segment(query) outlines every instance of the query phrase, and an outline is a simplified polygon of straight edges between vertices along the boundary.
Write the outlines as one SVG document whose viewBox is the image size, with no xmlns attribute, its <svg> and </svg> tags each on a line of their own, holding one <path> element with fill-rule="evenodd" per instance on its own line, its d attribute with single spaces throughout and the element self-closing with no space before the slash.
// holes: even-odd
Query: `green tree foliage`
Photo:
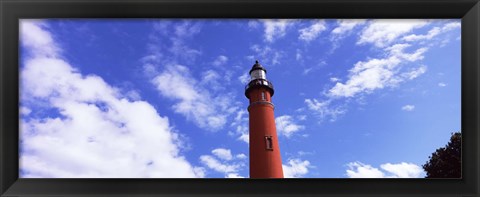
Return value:
<svg viewBox="0 0 480 197">
<path fill-rule="evenodd" d="M 426 178 L 461 178 L 461 145 L 462 139 L 461 141 L 462 136 L 460 132 L 455 132 L 457 133 L 452 133 L 450 140 L 446 146 L 438 149 L 429 157 L 429 161 L 422 166 L 426 173 Z"/>
</svg>

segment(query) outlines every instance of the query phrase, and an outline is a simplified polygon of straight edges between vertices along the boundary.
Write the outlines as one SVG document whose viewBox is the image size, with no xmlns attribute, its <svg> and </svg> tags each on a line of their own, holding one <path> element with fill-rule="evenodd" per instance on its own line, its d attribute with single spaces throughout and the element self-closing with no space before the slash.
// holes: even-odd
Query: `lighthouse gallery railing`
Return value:
<svg viewBox="0 0 480 197">
<path fill-rule="evenodd" d="M 252 86 L 263 85 L 267 86 L 272 89 L 273 89 L 273 84 L 269 81 L 265 79 L 255 79 L 251 81 L 245 86 L 245 90 Z"/>
</svg>

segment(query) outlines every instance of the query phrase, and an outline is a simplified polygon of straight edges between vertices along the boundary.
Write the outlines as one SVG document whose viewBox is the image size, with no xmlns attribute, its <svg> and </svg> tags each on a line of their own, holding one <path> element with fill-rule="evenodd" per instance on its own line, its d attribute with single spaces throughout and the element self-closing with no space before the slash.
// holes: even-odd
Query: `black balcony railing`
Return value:
<svg viewBox="0 0 480 197">
<path fill-rule="evenodd" d="M 249 89 L 255 86 L 264 86 L 268 88 L 272 97 L 274 93 L 274 88 L 272 83 L 269 81 L 265 79 L 255 79 L 251 81 L 245 86 L 245 94 L 247 97 L 248 99 L 248 92 L 252 89 Z"/>
<path fill-rule="evenodd" d="M 258 85 L 262 85 L 267 86 L 272 89 L 273 89 L 273 84 L 269 81 L 265 79 L 255 79 L 251 81 L 245 86 L 245 90 L 249 88 L 250 87 Z"/>
</svg>

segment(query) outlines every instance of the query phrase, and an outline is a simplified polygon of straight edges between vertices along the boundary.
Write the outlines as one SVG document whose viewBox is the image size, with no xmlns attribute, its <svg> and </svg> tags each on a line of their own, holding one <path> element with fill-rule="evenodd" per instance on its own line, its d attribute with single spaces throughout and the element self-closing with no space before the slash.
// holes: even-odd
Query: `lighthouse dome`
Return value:
<svg viewBox="0 0 480 197">
<path fill-rule="evenodd" d="M 250 71 L 250 78 L 251 76 L 250 82 L 246 85 L 245 90 L 245 95 L 248 99 L 249 97 L 249 92 L 254 89 L 260 88 L 261 87 L 265 88 L 269 91 L 271 96 L 273 96 L 274 92 L 273 85 L 271 82 L 266 79 L 266 70 L 263 66 L 259 64 L 258 59 Z"/>
<path fill-rule="evenodd" d="M 250 74 L 255 70 L 263 70 L 266 74 L 266 70 L 261 64 L 260 66 L 258 59 L 256 62 L 252 67 L 249 73 Z"/>
<path fill-rule="evenodd" d="M 258 59 L 254 65 L 253 65 L 251 70 L 250 71 L 251 80 L 262 79 L 266 79 L 266 70 L 263 66 L 259 64 Z"/>
</svg>

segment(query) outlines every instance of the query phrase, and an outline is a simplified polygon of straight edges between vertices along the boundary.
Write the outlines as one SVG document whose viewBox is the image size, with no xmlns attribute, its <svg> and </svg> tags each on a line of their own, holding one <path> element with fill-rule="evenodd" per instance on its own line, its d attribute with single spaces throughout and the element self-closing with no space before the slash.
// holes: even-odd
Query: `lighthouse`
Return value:
<svg viewBox="0 0 480 197">
<path fill-rule="evenodd" d="M 273 84 L 266 79 L 266 69 L 256 61 L 249 73 L 251 77 L 250 81 L 245 88 L 245 95 L 249 100 L 248 113 L 249 111 L 249 140 L 250 178 L 283 178 L 283 172 L 279 146 L 274 117 L 274 105 L 271 99 L 274 94 Z"/>
</svg>

